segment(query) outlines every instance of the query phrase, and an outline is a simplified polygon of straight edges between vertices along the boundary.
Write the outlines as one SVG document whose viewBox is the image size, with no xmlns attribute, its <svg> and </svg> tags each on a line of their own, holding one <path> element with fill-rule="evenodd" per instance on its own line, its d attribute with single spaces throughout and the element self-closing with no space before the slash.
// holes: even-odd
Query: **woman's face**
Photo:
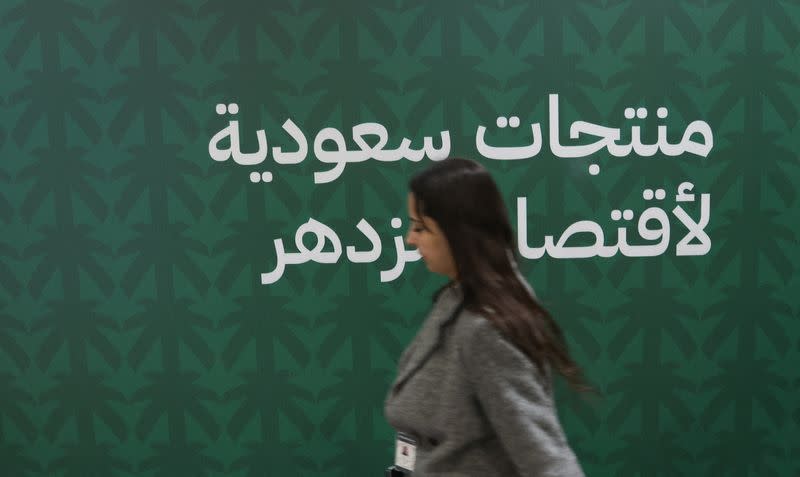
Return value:
<svg viewBox="0 0 800 477">
<path fill-rule="evenodd" d="M 406 243 L 417 248 L 430 271 L 447 276 L 452 279 L 457 279 L 457 270 L 448 241 L 436 221 L 427 216 L 417 216 L 416 200 L 413 194 L 409 193 L 408 198 L 408 213 L 410 221 L 409 230 L 406 237 Z"/>
</svg>

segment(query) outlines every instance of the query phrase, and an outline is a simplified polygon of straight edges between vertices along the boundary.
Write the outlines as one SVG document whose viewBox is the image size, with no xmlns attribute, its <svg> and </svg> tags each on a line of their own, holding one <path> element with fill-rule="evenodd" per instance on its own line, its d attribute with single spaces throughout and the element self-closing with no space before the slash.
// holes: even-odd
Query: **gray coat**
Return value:
<svg viewBox="0 0 800 477">
<path fill-rule="evenodd" d="M 583 477 L 583 473 L 567 441 L 556 414 L 550 377 L 542 375 L 523 353 L 500 334 L 488 320 L 472 312 L 462 311 L 446 326 L 441 326 L 453 317 L 462 297 L 459 288 L 450 287 L 440 294 L 430 314 L 414 339 L 401 357 L 397 377 L 386 399 L 385 411 L 388 422 L 397 430 L 414 436 L 419 441 L 414 477 Z"/>
</svg>

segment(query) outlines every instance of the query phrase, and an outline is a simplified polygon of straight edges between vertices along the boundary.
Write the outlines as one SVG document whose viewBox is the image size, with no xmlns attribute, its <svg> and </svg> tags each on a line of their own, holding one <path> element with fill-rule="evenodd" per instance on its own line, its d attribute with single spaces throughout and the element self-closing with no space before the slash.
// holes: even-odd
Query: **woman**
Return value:
<svg viewBox="0 0 800 477">
<path fill-rule="evenodd" d="M 402 469 L 413 470 L 414 477 L 509 477 L 513 476 L 582 477 L 583 473 L 567 441 L 556 414 L 550 372 L 556 370 L 578 389 L 585 389 L 579 368 L 569 356 L 561 330 L 535 298 L 532 291 L 515 267 L 513 233 L 500 192 L 487 171 L 475 161 L 447 158 L 412 178 L 407 204 L 411 223 L 406 242 L 417 248 L 430 271 L 447 276 L 451 281 L 437 293 L 432 311 L 399 361 L 398 375 L 388 395 L 385 410 L 388 421 L 399 432 L 399 440 L 405 448 L 411 443 L 416 458 L 398 455 L 400 465 L 393 475 L 404 475 Z"/>
</svg>

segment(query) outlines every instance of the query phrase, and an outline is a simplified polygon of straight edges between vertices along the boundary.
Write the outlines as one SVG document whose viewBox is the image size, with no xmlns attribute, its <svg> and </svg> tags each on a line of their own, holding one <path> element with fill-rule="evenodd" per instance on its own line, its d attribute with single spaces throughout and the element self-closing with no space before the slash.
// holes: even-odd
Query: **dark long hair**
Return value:
<svg viewBox="0 0 800 477">
<path fill-rule="evenodd" d="M 535 364 L 544 375 L 549 364 L 577 390 L 591 390 L 583 378 L 581 369 L 571 358 L 562 330 L 543 306 L 533 296 L 516 271 L 514 233 L 510 224 L 508 212 L 496 184 L 486 169 L 474 161 L 457 158 L 450 158 L 437 163 L 414 176 L 409 183 L 410 192 L 415 196 L 418 217 L 428 216 L 437 222 L 447 239 L 456 265 L 458 278 L 465 300 L 465 308 L 482 314 Z"/>
</svg>

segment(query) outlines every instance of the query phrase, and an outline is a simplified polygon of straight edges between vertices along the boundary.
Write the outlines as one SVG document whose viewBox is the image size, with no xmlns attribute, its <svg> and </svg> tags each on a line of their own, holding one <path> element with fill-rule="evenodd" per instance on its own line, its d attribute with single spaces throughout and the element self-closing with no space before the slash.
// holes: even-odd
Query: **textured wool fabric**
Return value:
<svg viewBox="0 0 800 477">
<path fill-rule="evenodd" d="M 550 376 L 539 373 L 533 363 L 515 346 L 501 335 L 489 321 L 477 314 L 467 311 L 456 313 L 462 297 L 458 287 L 449 287 L 441 293 L 418 333 L 401 357 L 397 377 L 386 399 L 385 410 L 388 421 L 397 430 L 415 436 L 419 442 L 414 477 L 513 477 L 580 477 L 584 475 L 566 439 L 556 413 Z"/>
</svg>

